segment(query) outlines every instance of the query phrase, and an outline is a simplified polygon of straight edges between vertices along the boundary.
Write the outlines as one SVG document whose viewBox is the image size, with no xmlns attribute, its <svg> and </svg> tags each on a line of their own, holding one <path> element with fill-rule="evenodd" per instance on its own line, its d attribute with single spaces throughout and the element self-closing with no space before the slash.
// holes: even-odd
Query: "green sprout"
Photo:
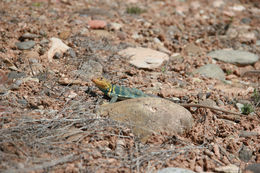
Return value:
<svg viewBox="0 0 260 173">
<path fill-rule="evenodd" d="M 39 2 L 35 2 L 31 4 L 33 5 L 31 6 L 35 7 L 39 7 L 43 4 Z"/>
<path fill-rule="evenodd" d="M 128 14 L 140 14 L 144 12 L 144 10 L 136 6 L 134 7 L 128 7 L 126 11 Z"/>
<path fill-rule="evenodd" d="M 260 92 L 256 89 L 255 88 L 252 96 L 252 98 L 255 104 L 259 104 L 260 100 Z"/>
<path fill-rule="evenodd" d="M 254 112 L 254 109 L 252 105 L 247 103 L 245 104 L 244 105 L 241 109 L 242 113 L 243 114 L 247 115 L 250 114 L 252 112 Z"/>
<path fill-rule="evenodd" d="M 227 69 L 226 72 L 227 75 L 229 75 L 233 73 L 232 70 Z"/>
<path fill-rule="evenodd" d="M 161 69 L 162 73 L 165 73 L 166 71 L 166 67 L 162 67 Z"/>
</svg>

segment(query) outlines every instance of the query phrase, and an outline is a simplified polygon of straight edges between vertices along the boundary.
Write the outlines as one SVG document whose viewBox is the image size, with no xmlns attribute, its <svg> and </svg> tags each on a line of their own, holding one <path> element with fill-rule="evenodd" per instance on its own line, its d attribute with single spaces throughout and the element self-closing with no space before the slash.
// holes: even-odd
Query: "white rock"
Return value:
<svg viewBox="0 0 260 173">
<path fill-rule="evenodd" d="M 122 24 L 116 23 L 110 23 L 111 27 L 111 29 L 117 31 L 121 29 L 122 28 Z"/>
<path fill-rule="evenodd" d="M 213 2 L 213 6 L 216 7 L 221 7 L 223 4 L 224 6 L 224 4 L 223 0 L 216 0 L 214 1 Z"/>
<path fill-rule="evenodd" d="M 54 38 L 50 38 L 50 48 L 48 52 L 47 53 L 48 59 L 51 63 L 52 62 L 53 56 L 57 53 L 62 54 L 67 51 L 70 47 L 63 43 L 62 40 L 61 40 L 57 38 L 53 37 Z"/>
<path fill-rule="evenodd" d="M 256 36 L 254 32 L 248 32 L 246 33 L 242 33 L 239 35 L 240 41 L 245 42 L 257 41 L 256 40 Z"/>
<path fill-rule="evenodd" d="M 244 106 L 244 105 L 240 103 L 236 103 L 236 107 L 239 109 L 240 113 L 241 111 Z"/>
<path fill-rule="evenodd" d="M 132 34 L 132 38 L 136 40 L 143 38 L 143 36 L 138 34 L 137 32 L 136 32 Z"/>
<path fill-rule="evenodd" d="M 163 44 L 159 39 L 155 37 L 154 39 L 153 37 L 153 41 L 157 44 L 163 45 Z"/>
<path fill-rule="evenodd" d="M 236 11 L 241 11 L 245 10 L 245 7 L 241 5 L 234 5 L 233 7 L 229 7 L 233 10 Z"/>
<path fill-rule="evenodd" d="M 136 48 L 128 48 L 123 50 L 119 52 L 119 55 L 130 58 L 130 63 L 135 66 L 139 68 L 151 69 L 159 67 L 164 61 L 168 61 L 169 60 L 169 56 L 167 54 L 157 51 L 147 48 L 138 47 Z"/>
</svg>

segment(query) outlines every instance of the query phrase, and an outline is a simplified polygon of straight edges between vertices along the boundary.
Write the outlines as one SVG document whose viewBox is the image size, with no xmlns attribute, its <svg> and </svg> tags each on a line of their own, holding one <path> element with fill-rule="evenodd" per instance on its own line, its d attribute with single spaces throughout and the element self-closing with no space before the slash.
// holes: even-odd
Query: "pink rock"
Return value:
<svg viewBox="0 0 260 173">
<path fill-rule="evenodd" d="M 107 24 L 105 21 L 101 20 L 90 20 L 88 23 L 89 27 L 92 29 L 104 29 Z"/>
</svg>

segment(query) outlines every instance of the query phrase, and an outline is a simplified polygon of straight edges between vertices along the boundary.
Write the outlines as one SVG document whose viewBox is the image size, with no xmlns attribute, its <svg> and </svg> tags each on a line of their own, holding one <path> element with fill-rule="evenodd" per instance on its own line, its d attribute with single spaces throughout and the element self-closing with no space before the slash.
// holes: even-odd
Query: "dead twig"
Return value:
<svg viewBox="0 0 260 173">
<path fill-rule="evenodd" d="M 251 73 L 252 74 L 260 74 L 260 70 L 250 70 L 245 72 L 241 75 L 243 76 L 247 75 Z"/>
</svg>

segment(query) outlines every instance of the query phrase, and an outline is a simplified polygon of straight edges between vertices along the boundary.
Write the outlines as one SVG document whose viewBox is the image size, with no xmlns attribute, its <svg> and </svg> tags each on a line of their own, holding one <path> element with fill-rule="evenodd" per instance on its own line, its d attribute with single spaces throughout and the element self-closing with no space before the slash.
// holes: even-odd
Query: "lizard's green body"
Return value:
<svg viewBox="0 0 260 173">
<path fill-rule="evenodd" d="M 112 103 L 117 101 L 118 100 L 122 100 L 135 98 L 146 97 L 151 97 L 151 96 L 146 94 L 140 90 L 139 90 L 135 88 L 130 88 L 122 86 L 111 84 L 110 82 L 103 78 L 94 78 L 96 79 L 92 79 L 92 80 L 96 85 L 103 93 L 111 98 L 110 102 Z"/>
</svg>

